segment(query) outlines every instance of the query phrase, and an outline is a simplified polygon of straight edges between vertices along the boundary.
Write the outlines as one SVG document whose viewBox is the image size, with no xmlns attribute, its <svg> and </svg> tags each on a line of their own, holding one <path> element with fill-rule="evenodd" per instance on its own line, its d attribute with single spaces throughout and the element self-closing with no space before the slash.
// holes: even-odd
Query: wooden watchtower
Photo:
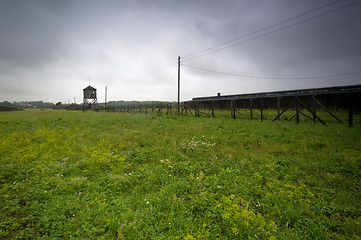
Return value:
<svg viewBox="0 0 361 240">
<path fill-rule="evenodd" d="M 89 84 L 89 86 L 83 89 L 83 111 L 85 111 L 89 109 L 98 110 L 98 105 L 97 98 L 96 89 L 92 87 Z"/>
</svg>

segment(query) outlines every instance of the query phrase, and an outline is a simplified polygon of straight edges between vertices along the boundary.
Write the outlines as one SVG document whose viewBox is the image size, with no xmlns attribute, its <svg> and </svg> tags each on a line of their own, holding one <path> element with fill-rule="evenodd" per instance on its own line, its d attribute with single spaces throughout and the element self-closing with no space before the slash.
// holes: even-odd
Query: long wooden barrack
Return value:
<svg viewBox="0 0 361 240">
<path fill-rule="evenodd" d="M 263 110 L 269 108 L 277 109 L 278 114 L 272 121 L 279 120 L 281 115 L 291 108 L 296 113 L 290 118 L 296 120 L 299 124 L 301 115 L 315 122 L 326 124 L 317 113 L 317 108 L 322 109 L 328 113 L 340 123 L 344 122 L 338 118 L 330 109 L 348 109 L 349 113 L 349 126 L 353 126 L 354 122 L 354 109 L 361 113 L 361 85 L 351 85 L 349 86 L 341 86 L 321 88 L 300 89 L 294 90 L 266 92 L 242 94 L 230 95 L 223 95 L 217 94 L 217 96 L 199 97 L 194 98 L 190 101 L 185 101 L 184 106 L 188 109 L 194 109 L 195 115 L 199 115 L 201 109 L 210 109 L 212 113 L 210 117 L 214 117 L 214 109 L 231 109 L 231 117 L 235 119 L 238 108 L 249 108 L 250 115 L 250 119 L 253 119 L 253 109 L 260 109 L 261 121 L 263 121 Z M 305 111 L 312 116 L 307 115 Z"/>
<path fill-rule="evenodd" d="M 353 85 L 351 86 L 340 86 L 336 87 L 318 88 L 304 89 L 292 90 L 282 91 L 266 92 L 246 94 L 228 95 L 221 96 L 221 95 L 205 97 L 197 97 L 192 99 L 193 102 L 213 101 L 237 100 L 242 99 L 255 99 L 266 98 L 289 97 L 303 96 L 322 95 L 338 94 L 357 93 L 361 93 L 361 85 Z"/>
</svg>

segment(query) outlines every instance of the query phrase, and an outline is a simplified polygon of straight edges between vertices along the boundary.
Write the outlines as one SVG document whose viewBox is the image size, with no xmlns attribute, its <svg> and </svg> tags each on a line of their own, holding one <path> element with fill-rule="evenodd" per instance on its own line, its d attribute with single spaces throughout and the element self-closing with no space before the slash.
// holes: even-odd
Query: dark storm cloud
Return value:
<svg viewBox="0 0 361 240">
<path fill-rule="evenodd" d="M 0 2 L 0 82 L 1 100 L 16 100 L 39 99 L 56 102 L 74 98 L 81 99 L 81 89 L 87 85 L 90 76 L 91 83 L 101 91 L 105 85 L 109 85 L 110 99 L 176 100 L 176 58 L 180 55 L 186 64 L 213 70 L 250 75 L 276 77 L 287 77 L 327 75 L 358 71 L 361 61 L 361 33 L 360 3 L 268 35 L 187 61 L 187 54 L 198 53 L 202 50 L 253 32 L 289 18 L 333 2 L 326 0 L 307 1 L 265 0 L 218 0 L 178 1 L 160 0 L 86 1 L 6 0 Z M 196 96 L 215 94 L 216 92 L 231 93 L 301 88 L 360 83 L 359 75 L 352 78 L 333 78 L 306 80 L 287 80 L 253 79 L 221 75 L 188 68 L 182 66 L 182 100 Z M 352 2 L 352 0 L 343 0 L 319 11 L 279 26 L 283 27 L 287 25 Z M 172 63 L 166 67 L 157 68 Z"/>
<path fill-rule="evenodd" d="M 8 71 L 12 71 L 21 68 L 39 69 L 43 65 L 56 61 L 57 50 L 62 47 L 62 42 L 61 35 L 63 31 L 63 24 L 59 19 L 61 18 L 60 13 L 63 5 L 56 2 L 66 2 L 64 1 L 53 1 L 56 5 L 44 4 L 48 1 L 2 1 L 0 4 L 1 11 L 0 20 L 0 28 L 2 39 L 0 46 L 1 57 L 0 59 L 1 63 L 0 68 L 1 72 Z M 55 11 L 54 7 L 59 10 Z"/>
<path fill-rule="evenodd" d="M 361 24 L 359 14 L 360 6 L 356 5 L 349 8 L 341 10 L 289 28 L 279 32 L 218 52 L 204 56 L 208 60 L 198 59 L 191 60 L 189 64 L 197 66 L 206 66 L 210 69 L 248 75 L 277 77 L 318 76 L 349 72 L 358 71 L 361 60 L 360 52 L 360 28 Z M 297 88 L 317 87 L 348 84 L 360 84 L 359 75 L 352 78 L 338 78 L 303 80 L 263 80 L 244 78 L 233 78 L 217 75 L 222 82 L 233 85 L 235 90 L 224 87 L 220 84 L 220 91 L 224 90 L 229 93 L 266 90 L 273 90 Z M 249 23 L 241 24 L 233 24 L 232 29 L 237 29 L 237 33 L 241 36 L 301 13 L 327 3 L 327 1 L 303 1 L 301 6 L 287 4 L 283 1 L 268 1 L 261 4 L 261 8 L 255 9 L 257 18 L 250 16 L 246 18 Z M 193 74 L 202 74 L 197 70 L 191 70 Z M 228 63 L 223 65 L 219 59 L 223 60 Z M 224 34 L 233 32 L 229 28 Z M 211 78 L 212 74 L 207 74 L 207 79 Z"/>
</svg>

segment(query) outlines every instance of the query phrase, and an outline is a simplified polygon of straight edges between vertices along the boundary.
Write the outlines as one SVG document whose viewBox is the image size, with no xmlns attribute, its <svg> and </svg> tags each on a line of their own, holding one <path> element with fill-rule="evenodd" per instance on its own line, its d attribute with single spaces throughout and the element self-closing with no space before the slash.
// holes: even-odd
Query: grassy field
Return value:
<svg viewBox="0 0 361 240">
<path fill-rule="evenodd" d="M 177 117 L 172 115 L 79 112 L 48 110 L 33 110 L 17 112 L 0 112 L 0 239 L 215 239 L 360 239 L 361 233 L 361 125 L 357 124 L 352 128 L 333 121 L 327 126 L 305 122 L 299 123 L 284 121 L 232 120 L 229 116 L 214 118 Z"/>
</svg>

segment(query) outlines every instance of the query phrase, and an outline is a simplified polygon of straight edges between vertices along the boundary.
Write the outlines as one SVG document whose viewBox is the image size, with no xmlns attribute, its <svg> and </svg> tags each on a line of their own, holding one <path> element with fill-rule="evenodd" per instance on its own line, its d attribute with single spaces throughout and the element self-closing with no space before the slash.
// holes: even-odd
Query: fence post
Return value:
<svg viewBox="0 0 361 240">
<path fill-rule="evenodd" d="M 250 119 L 252 120 L 253 119 L 253 115 L 252 104 L 252 99 L 249 99 L 250 109 Z"/>
<path fill-rule="evenodd" d="M 214 101 L 212 101 L 212 118 L 214 118 L 215 117 L 214 112 Z"/>
<path fill-rule="evenodd" d="M 353 127 L 353 95 L 351 91 L 349 94 L 349 126 L 352 127 Z"/>
<path fill-rule="evenodd" d="M 315 95 L 314 94 L 311 100 L 312 101 L 311 104 L 311 108 L 314 122 L 315 121 L 317 120 L 317 112 L 316 114 L 317 109 L 317 105 L 315 100 L 313 99 L 315 99 Z"/>
<path fill-rule="evenodd" d="M 280 97 L 277 97 L 277 106 L 278 116 L 280 113 Z M 280 120 L 279 117 L 278 120 Z"/>
<path fill-rule="evenodd" d="M 261 109 L 261 122 L 263 122 L 263 100 L 264 99 L 260 98 L 260 106 L 261 104 L 260 109 L 261 107 L 260 111 Z"/>
<path fill-rule="evenodd" d="M 299 106 L 299 99 L 297 95 L 296 98 L 295 106 L 296 110 L 296 121 L 298 125 L 299 123 L 299 115 L 300 111 Z"/>
<path fill-rule="evenodd" d="M 235 107 L 235 101 L 233 100 L 231 100 L 231 118 L 235 119 L 236 118 L 235 113 L 236 109 L 235 111 L 236 108 Z"/>
</svg>

